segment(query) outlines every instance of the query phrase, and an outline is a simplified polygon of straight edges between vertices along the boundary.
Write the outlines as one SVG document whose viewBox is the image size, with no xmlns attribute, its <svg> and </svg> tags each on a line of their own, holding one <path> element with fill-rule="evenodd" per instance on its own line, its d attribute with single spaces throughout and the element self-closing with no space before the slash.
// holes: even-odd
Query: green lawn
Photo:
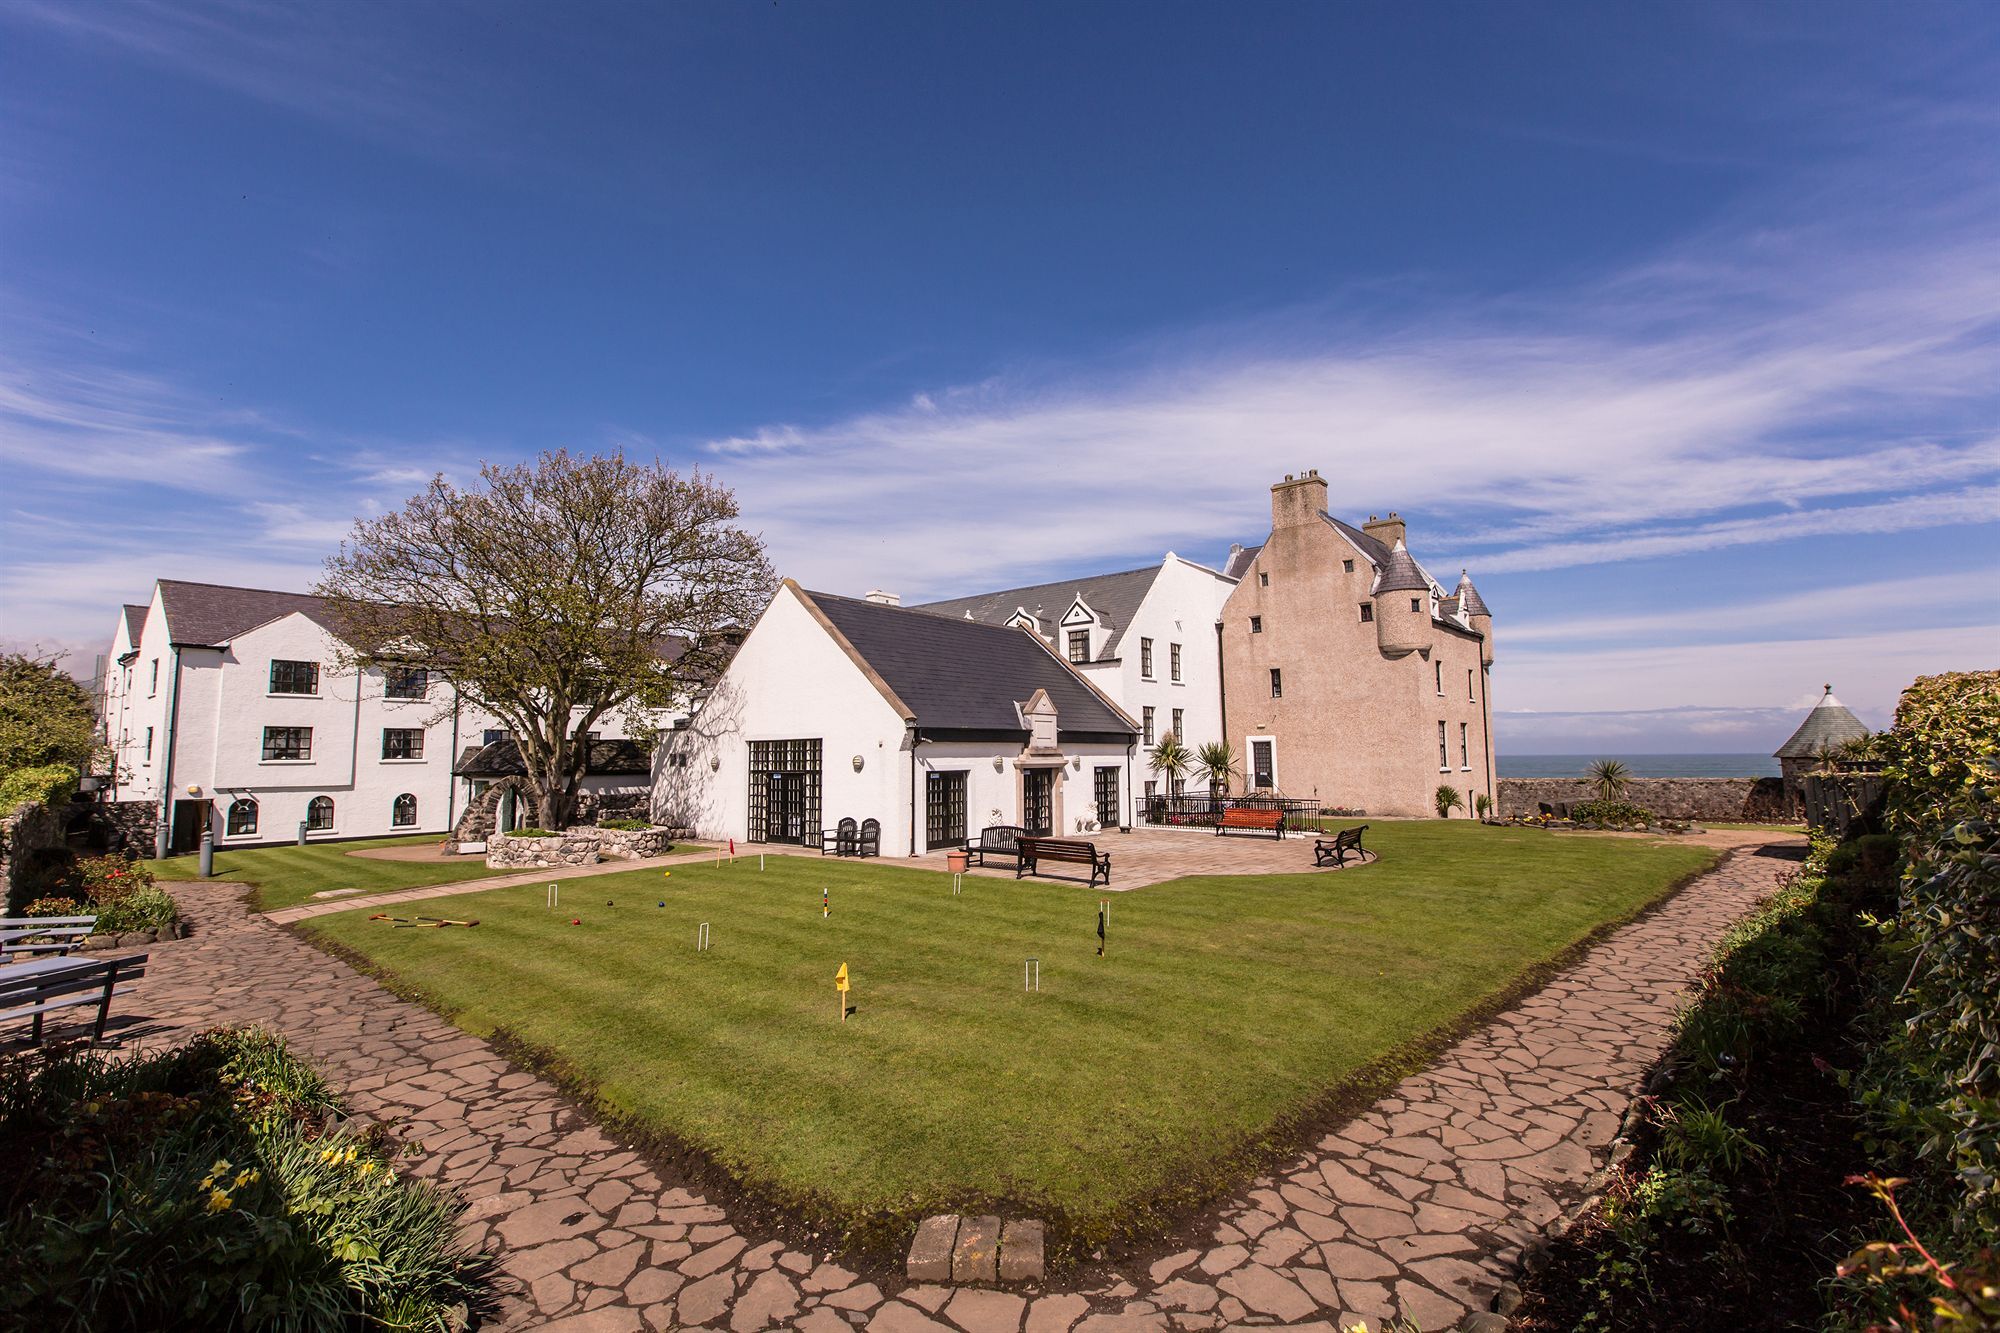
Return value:
<svg viewBox="0 0 2000 1333">
<path fill-rule="evenodd" d="M 1332 874 L 1190 878 L 1115 895 L 1063 883 L 969 877 L 957 898 L 946 875 L 894 865 L 795 858 L 622 874 L 564 883 L 561 910 L 549 912 L 540 884 L 453 896 L 449 913 L 480 919 L 476 929 L 401 929 L 348 912 L 308 922 L 308 928 L 367 958 L 480 1035 L 502 1029 L 560 1060 L 613 1110 L 703 1150 L 748 1186 L 840 1223 L 875 1224 L 988 1200 L 1052 1220 L 1068 1236 L 1100 1235 L 1157 1220 L 1150 1205 L 1179 1202 L 1232 1178 L 1264 1132 L 1317 1103 L 1365 1065 L 1446 1024 L 1604 922 L 1629 915 L 1717 855 L 1709 849 L 1613 839 L 1565 839 L 1459 821 L 1376 823 L 1368 837 L 1381 862 Z M 852 968 L 854 1016 L 841 1024 L 832 979 L 841 962 Z M 1112 899 L 1108 953 L 1095 957 L 1097 902 Z M 1023 993 L 1023 958 L 1040 957 L 1041 993 Z M 711 923 L 712 949 L 695 952 L 696 926 Z M 820 915 L 821 890 L 832 891 L 832 918 Z"/>
<path fill-rule="evenodd" d="M 446 862 L 406 862 L 347 856 L 354 849 L 435 844 L 440 835 L 425 835 L 300 846 L 291 845 L 217 851 L 214 857 L 215 878 L 254 885 L 257 908 L 263 912 L 296 905 L 325 890 L 352 888 L 375 892 L 484 878 L 501 873 L 488 869 L 482 856 L 469 856 Z M 144 863 L 162 880 L 193 880 L 199 875 L 199 856 L 187 855 Z"/>
</svg>

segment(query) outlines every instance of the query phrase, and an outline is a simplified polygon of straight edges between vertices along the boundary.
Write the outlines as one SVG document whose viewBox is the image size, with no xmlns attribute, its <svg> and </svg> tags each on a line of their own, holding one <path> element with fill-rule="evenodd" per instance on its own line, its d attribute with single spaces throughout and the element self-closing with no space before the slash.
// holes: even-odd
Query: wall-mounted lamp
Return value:
<svg viewBox="0 0 2000 1333">
<path fill-rule="evenodd" d="M 196 797 L 201 796 L 202 788 L 198 785 L 191 785 L 186 788 L 188 796 Z"/>
<path fill-rule="evenodd" d="M 1082 764 L 1082 759 L 1080 755 L 1073 759 L 1072 764 L 1074 770 L 1080 772 Z"/>
<path fill-rule="evenodd" d="M 864 756 L 857 754 L 852 757 L 852 766 L 855 772 L 859 773 L 864 769 Z"/>
<path fill-rule="evenodd" d="M 719 771 L 720 765 L 720 758 L 717 756 L 711 758 L 710 768 L 712 772 Z"/>
<path fill-rule="evenodd" d="M 993 768 L 996 773 L 1004 771 L 1004 760 L 1000 757 L 996 756 L 993 760 Z"/>
</svg>

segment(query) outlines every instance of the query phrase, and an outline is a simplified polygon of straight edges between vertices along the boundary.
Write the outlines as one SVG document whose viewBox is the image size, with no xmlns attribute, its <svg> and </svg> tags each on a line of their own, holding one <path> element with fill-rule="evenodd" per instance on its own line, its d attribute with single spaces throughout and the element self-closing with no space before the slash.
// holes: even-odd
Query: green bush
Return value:
<svg viewBox="0 0 2000 1333">
<path fill-rule="evenodd" d="M 144 863 L 113 855 L 79 858 L 72 872 L 75 883 L 84 896 L 102 907 L 131 892 L 155 887 L 157 881 L 154 872 Z"/>
<path fill-rule="evenodd" d="M 1453 786 L 1447 784 L 1438 786 L 1434 794 L 1434 803 L 1440 818 L 1448 818 L 1453 810 L 1463 808 L 1464 802 L 1461 793 Z"/>
<path fill-rule="evenodd" d="M 23 804 L 36 802 L 53 809 L 66 804 L 77 787 L 79 772 L 74 766 L 56 764 L 17 769 L 0 778 L 0 816 L 10 815 Z"/>
<path fill-rule="evenodd" d="M 1600 798 L 1575 804 L 1571 807 L 1570 818 L 1577 823 L 1626 824 L 1649 823 L 1653 817 L 1647 810 L 1635 804 L 1613 798 Z"/>
<path fill-rule="evenodd" d="M 336 1128 L 337 1101 L 319 1075 L 266 1032 L 237 1030 L 203 1034 L 179 1049 L 121 1059 L 80 1046 L 61 1046 L 0 1059 L 0 1324 L 56 1329 L 139 1328 L 386 1328 L 441 1331 L 464 1328 L 483 1304 L 491 1260 L 465 1251 L 454 1234 L 462 1203 L 432 1184 L 397 1176 L 385 1137 Z"/>
<path fill-rule="evenodd" d="M 558 835 L 550 830 L 534 827 L 521 827 L 509 831 L 504 835 L 509 837 L 526 838 L 553 837 Z"/>
<path fill-rule="evenodd" d="M 648 820 L 628 819 L 600 821 L 598 827 L 609 830 L 622 831 L 642 831 L 655 827 Z"/>
<path fill-rule="evenodd" d="M 179 919 L 178 904 L 166 891 L 153 887 L 133 890 L 97 907 L 96 930 L 100 933 L 114 933 L 158 928 L 174 925 Z"/>
<path fill-rule="evenodd" d="M 65 917 L 90 915 L 91 911 L 88 903 L 67 897 L 42 897 L 29 902 L 21 914 L 28 917 Z"/>
</svg>

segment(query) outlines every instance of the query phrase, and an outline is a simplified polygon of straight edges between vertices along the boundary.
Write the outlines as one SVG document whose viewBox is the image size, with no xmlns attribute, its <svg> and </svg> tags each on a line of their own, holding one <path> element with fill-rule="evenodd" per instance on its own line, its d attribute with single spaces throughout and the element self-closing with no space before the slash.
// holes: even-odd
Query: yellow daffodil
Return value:
<svg viewBox="0 0 2000 1333">
<path fill-rule="evenodd" d="M 231 1196 L 219 1189 L 211 1189 L 205 1209 L 212 1214 L 228 1210 L 231 1205 Z"/>
<path fill-rule="evenodd" d="M 231 1188 L 240 1190 L 247 1185 L 260 1179 L 260 1173 L 255 1170 L 246 1169 L 238 1173 Z"/>
</svg>

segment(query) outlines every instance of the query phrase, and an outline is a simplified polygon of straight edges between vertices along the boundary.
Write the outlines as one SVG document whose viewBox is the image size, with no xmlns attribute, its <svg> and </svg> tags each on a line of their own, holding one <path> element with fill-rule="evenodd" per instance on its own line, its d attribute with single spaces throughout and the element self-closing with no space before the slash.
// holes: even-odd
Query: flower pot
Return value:
<svg viewBox="0 0 2000 1333">
<path fill-rule="evenodd" d="M 954 850 L 947 853 L 947 863 L 949 871 L 953 873 L 961 873 L 967 870 L 969 862 L 969 854 L 963 850 Z"/>
</svg>

